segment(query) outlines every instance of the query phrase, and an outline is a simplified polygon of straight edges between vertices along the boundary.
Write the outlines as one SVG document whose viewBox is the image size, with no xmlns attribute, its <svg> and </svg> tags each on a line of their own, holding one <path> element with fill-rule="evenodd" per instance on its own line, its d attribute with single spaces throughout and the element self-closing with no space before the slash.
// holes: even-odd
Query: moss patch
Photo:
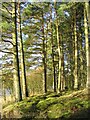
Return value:
<svg viewBox="0 0 90 120">
<path fill-rule="evenodd" d="M 69 118 L 77 114 L 79 117 L 79 115 L 83 116 L 79 113 L 83 113 L 80 111 L 87 111 L 88 107 L 90 107 L 90 102 L 87 95 L 86 90 L 79 90 L 81 91 L 76 91 L 70 92 L 69 90 L 69 93 L 64 93 L 61 95 L 62 94 L 50 93 L 46 94 L 37 96 L 34 96 L 20 102 L 14 103 L 4 108 L 3 107 L 3 112 L 6 117 L 10 116 L 10 115 L 15 117 L 17 116 L 21 118 L 22 119 L 28 118 L 31 119 L 41 119 L 43 120 L 45 118 L 46 120 L 54 118 L 52 119 L 60 119 Z"/>
</svg>

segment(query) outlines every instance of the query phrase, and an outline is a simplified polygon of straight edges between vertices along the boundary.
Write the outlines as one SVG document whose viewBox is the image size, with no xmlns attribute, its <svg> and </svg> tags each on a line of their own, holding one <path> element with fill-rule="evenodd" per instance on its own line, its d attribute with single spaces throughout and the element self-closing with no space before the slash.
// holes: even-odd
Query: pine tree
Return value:
<svg viewBox="0 0 90 120">
<path fill-rule="evenodd" d="M 50 4 L 50 22 L 51 26 L 50 30 L 51 34 L 51 44 L 52 58 L 52 66 L 53 76 L 53 80 L 54 92 L 56 92 L 56 80 L 55 67 L 54 54 L 54 45 L 53 32 L 53 23 L 52 12 L 53 6 L 54 5 Z"/>
<path fill-rule="evenodd" d="M 21 57 L 21 76 L 22 82 L 21 80 L 22 84 L 22 97 L 24 98 L 28 97 L 28 92 L 27 87 L 26 76 L 25 63 L 24 53 L 23 42 L 22 35 L 21 22 L 21 12 L 20 7 L 20 3 L 18 0 L 18 30 L 19 34 L 18 32 L 19 36 L 18 34 L 18 40 L 20 37 L 20 43 Z"/>
<path fill-rule="evenodd" d="M 57 39 L 58 51 L 59 59 L 58 58 L 59 62 L 58 72 L 59 70 L 58 75 L 58 92 L 60 92 L 61 88 L 61 50 L 60 45 L 61 47 L 60 42 L 61 40 L 59 38 L 59 26 L 57 13 L 56 2 L 54 3 L 56 15 L 56 33 Z"/>
<path fill-rule="evenodd" d="M 77 62 L 78 64 L 77 59 L 77 48 L 78 50 L 77 45 L 77 35 L 76 22 L 76 11 L 75 9 L 74 18 L 74 31 L 75 43 L 75 72 L 74 70 L 75 74 L 74 87 L 76 90 L 78 87 L 78 76 L 77 69 L 78 71 L 77 66 Z"/>
<path fill-rule="evenodd" d="M 84 23 L 85 33 L 86 47 L 86 51 L 87 65 L 87 80 L 86 87 L 89 88 L 90 88 L 90 46 L 89 39 L 88 34 L 89 36 L 88 31 L 88 27 L 89 25 L 89 31 L 90 29 L 90 4 L 89 3 L 85 3 L 84 14 Z M 87 23 L 87 17 L 88 19 L 88 25 Z"/>
<path fill-rule="evenodd" d="M 18 41 L 17 28 L 17 3 L 15 2 L 13 7 L 14 11 L 14 12 L 12 13 L 16 15 L 12 17 L 14 17 L 15 33 L 12 34 L 14 46 L 14 55 L 15 53 L 14 58 L 14 68 L 15 66 L 14 71 L 15 72 L 14 75 L 15 79 L 14 82 L 16 93 L 15 91 L 16 96 L 15 94 L 16 98 L 16 101 L 21 101 L 22 99 L 21 87 L 20 80 L 20 75 L 19 66 L 19 62 L 18 53 L 19 55 L 18 50 Z"/>
</svg>

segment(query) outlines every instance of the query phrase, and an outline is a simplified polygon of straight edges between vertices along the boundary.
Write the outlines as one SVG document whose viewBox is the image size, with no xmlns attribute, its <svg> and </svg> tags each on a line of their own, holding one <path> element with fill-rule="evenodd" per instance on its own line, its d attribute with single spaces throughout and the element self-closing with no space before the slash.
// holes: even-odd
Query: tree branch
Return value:
<svg viewBox="0 0 90 120">
<path fill-rule="evenodd" d="M 16 55 L 12 52 L 8 51 L 0 50 L 0 52 L 12 54 Z"/>
<path fill-rule="evenodd" d="M 10 43 L 14 46 L 13 42 L 9 41 L 10 40 L 5 40 L 3 39 L 4 42 L 9 42 Z"/>
<path fill-rule="evenodd" d="M 12 12 L 9 11 L 7 7 L 3 4 L 2 6 L 7 10 L 7 12 L 11 14 L 12 16 Z M 2 10 L 3 10 L 3 9 L 2 8 Z"/>
</svg>

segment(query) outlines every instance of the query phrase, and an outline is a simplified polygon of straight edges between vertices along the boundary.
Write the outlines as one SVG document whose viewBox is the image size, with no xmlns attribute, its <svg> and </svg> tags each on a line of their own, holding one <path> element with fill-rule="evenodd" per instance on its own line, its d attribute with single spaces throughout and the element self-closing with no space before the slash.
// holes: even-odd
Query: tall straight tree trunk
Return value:
<svg viewBox="0 0 90 120">
<path fill-rule="evenodd" d="M 60 44 L 59 35 L 59 31 L 58 26 L 59 28 L 57 16 L 56 4 L 56 0 L 55 0 L 54 4 L 55 8 L 56 18 L 56 28 L 57 38 L 58 50 L 59 60 L 58 58 L 59 62 L 58 73 L 58 94 L 60 92 L 61 88 L 61 53 Z"/>
<path fill-rule="evenodd" d="M 42 37 L 43 41 L 43 59 L 44 73 L 44 79 L 43 83 L 44 89 L 44 93 L 48 92 L 47 91 L 47 71 L 46 66 L 47 68 L 46 63 L 46 50 L 45 43 L 45 39 L 44 26 L 44 21 L 43 10 L 42 13 L 42 31 L 43 39 Z"/>
<path fill-rule="evenodd" d="M 73 91 L 74 87 L 74 66 L 75 54 L 75 49 L 74 51 L 75 44 L 74 33 L 74 17 L 72 17 L 71 29 L 73 32 L 71 33 L 71 37 L 72 43 L 71 44 L 72 48 L 72 52 L 71 61 L 72 62 L 71 69 L 72 75 L 71 88 Z"/>
<path fill-rule="evenodd" d="M 78 87 L 78 78 L 77 74 L 78 76 L 77 72 L 77 68 L 78 70 L 77 65 L 77 36 L 76 23 L 76 11 L 75 9 L 74 18 L 74 35 L 75 39 L 74 37 L 75 41 L 75 69 L 74 73 L 75 71 L 74 76 L 74 88 L 77 89 Z"/>
<path fill-rule="evenodd" d="M 84 70 L 83 57 L 83 52 L 84 50 L 83 45 L 82 32 L 83 34 L 82 26 L 82 22 L 81 22 L 80 22 L 79 27 L 80 32 L 79 33 L 79 37 L 78 35 L 79 40 L 80 54 L 79 53 L 80 64 L 79 62 L 80 66 L 77 68 L 80 69 L 79 74 L 81 75 L 79 75 L 78 88 L 79 89 L 83 87 L 85 87 L 84 78 L 85 75 L 83 74 Z M 80 21 L 82 20 L 82 18 L 80 18 Z M 84 11 L 83 14 L 84 16 Z"/>
<path fill-rule="evenodd" d="M 13 69 L 14 67 L 13 76 L 14 80 L 13 85 L 14 85 L 14 89 L 13 92 L 14 90 L 15 100 L 18 101 L 20 96 L 18 92 L 19 92 L 19 88 L 18 75 L 17 62 L 16 50 L 16 46 L 15 33 L 12 33 L 13 45 L 13 53 L 14 51 L 13 60 Z"/>
<path fill-rule="evenodd" d="M 21 101 L 22 99 L 21 87 L 20 82 L 20 78 L 19 65 L 18 51 L 18 47 L 17 34 L 17 14 L 16 10 L 17 12 L 16 6 L 16 2 L 12 3 L 14 4 L 13 7 L 12 18 L 16 18 L 14 20 L 15 29 L 15 33 L 12 33 L 13 45 L 13 50 L 14 54 L 13 58 L 14 72 L 14 82 L 15 96 L 16 101 Z"/>
<path fill-rule="evenodd" d="M 84 14 L 84 23 L 85 33 L 86 47 L 86 52 L 87 66 L 87 81 L 86 86 L 89 90 L 90 88 L 90 39 L 88 35 L 89 35 L 88 32 L 88 26 L 89 28 L 89 32 L 90 30 L 90 3 L 85 3 Z M 87 25 L 87 21 L 86 16 L 88 19 L 88 23 Z"/>
<path fill-rule="evenodd" d="M 64 83 L 63 70 L 64 69 L 63 62 L 63 56 L 61 59 L 61 79 L 60 90 L 63 91 L 64 89 Z"/>
<path fill-rule="evenodd" d="M 64 54 L 62 49 L 62 53 L 61 64 L 61 91 L 65 90 L 65 84 L 67 83 L 65 83 L 64 70 Z"/>
<path fill-rule="evenodd" d="M 57 37 L 58 50 L 59 60 L 59 66 L 58 70 L 59 68 L 58 72 L 59 70 L 58 77 L 58 92 L 60 92 L 61 88 L 61 54 L 60 43 L 58 31 L 58 21 L 56 24 Z"/>
<path fill-rule="evenodd" d="M 46 56 L 45 54 L 46 60 L 45 58 L 46 64 L 46 85 L 48 80 L 47 73 L 47 60 L 48 56 L 47 58 L 48 52 L 48 22 L 47 22 L 46 35 L 46 39 L 45 46 Z M 47 85 L 46 86 L 47 88 Z M 47 93 L 47 90 L 46 91 Z"/>
<path fill-rule="evenodd" d="M 18 0 L 18 30 L 19 34 L 18 32 L 19 36 L 18 36 L 20 39 L 20 43 L 21 57 L 21 71 L 22 85 L 22 95 L 23 99 L 27 97 L 28 97 L 28 92 L 26 79 L 26 75 L 25 66 L 24 53 L 23 45 L 22 34 L 21 25 L 21 21 L 20 8 L 20 1 Z"/>
<path fill-rule="evenodd" d="M 81 32 L 79 38 L 80 36 L 80 65 L 81 63 L 80 69 L 80 73 L 79 86 L 78 85 L 79 89 L 83 86 L 83 73 L 82 75 L 83 67 L 83 63 L 82 65 L 83 61 L 83 54 L 82 41 Z"/>
<path fill-rule="evenodd" d="M 54 48 L 53 35 L 53 31 L 52 18 L 52 7 L 50 7 L 50 17 L 51 29 L 50 27 L 51 31 L 50 29 L 51 33 L 51 43 L 52 55 L 52 66 L 53 76 L 53 80 L 54 92 L 56 92 L 56 81 L 55 70 L 54 57 Z"/>
</svg>

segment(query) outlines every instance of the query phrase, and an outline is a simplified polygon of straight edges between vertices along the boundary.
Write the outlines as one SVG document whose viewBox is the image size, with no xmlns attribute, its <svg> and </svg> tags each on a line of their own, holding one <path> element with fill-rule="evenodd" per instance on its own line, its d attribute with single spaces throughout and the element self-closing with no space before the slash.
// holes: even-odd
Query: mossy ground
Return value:
<svg viewBox="0 0 90 120">
<path fill-rule="evenodd" d="M 80 118 L 80 119 L 84 119 L 85 118 L 86 120 L 89 119 L 89 116 L 88 116 L 90 108 L 90 103 L 88 95 L 85 89 L 84 90 L 74 91 L 65 93 L 65 92 L 61 94 L 52 93 L 44 94 L 46 95 L 35 96 L 28 98 L 27 99 L 20 102 L 14 103 L 4 108 L 3 107 L 4 120 L 7 116 L 7 118 L 16 118 L 24 120 L 25 119 L 33 120 L 36 119 L 36 120 L 40 119 L 44 120 L 43 119 L 49 120 L 54 119 L 61 120 L 66 119 L 70 119 L 70 120 L 75 118 L 76 120 Z"/>
</svg>

